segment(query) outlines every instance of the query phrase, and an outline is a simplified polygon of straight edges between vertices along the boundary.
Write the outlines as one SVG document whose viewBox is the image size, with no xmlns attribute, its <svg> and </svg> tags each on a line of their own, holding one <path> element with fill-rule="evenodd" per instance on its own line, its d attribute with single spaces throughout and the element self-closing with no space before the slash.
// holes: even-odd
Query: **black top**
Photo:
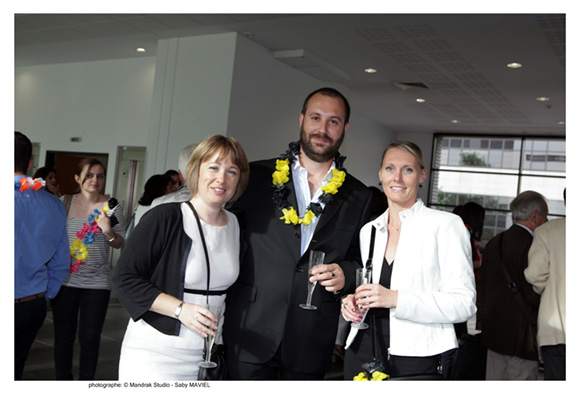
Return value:
<svg viewBox="0 0 580 394">
<path fill-rule="evenodd" d="M 187 235 L 183 227 L 183 220 L 180 203 L 168 203 L 154 207 L 145 214 L 133 231 L 132 235 L 126 242 L 113 274 L 113 288 L 120 302 L 135 321 L 142 319 L 162 333 L 170 335 L 178 335 L 181 325 L 179 320 L 156 313 L 149 310 L 154 301 L 161 292 L 183 299 L 185 270 L 188 254 L 193 241 Z"/>
</svg>

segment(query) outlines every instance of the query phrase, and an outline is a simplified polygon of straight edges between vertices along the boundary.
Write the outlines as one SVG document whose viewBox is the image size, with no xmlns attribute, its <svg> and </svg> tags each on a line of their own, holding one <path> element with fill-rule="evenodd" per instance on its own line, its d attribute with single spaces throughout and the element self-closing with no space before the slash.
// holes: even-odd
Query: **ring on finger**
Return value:
<svg viewBox="0 0 580 394">
<path fill-rule="evenodd" d="M 200 314 L 199 313 L 195 315 L 195 319 L 198 320 L 199 320 Z"/>
<path fill-rule="evenodd" d="M 331 271 L 331 276 L 334 277 L 335 277 L 335 273 Z"/>
</svg>

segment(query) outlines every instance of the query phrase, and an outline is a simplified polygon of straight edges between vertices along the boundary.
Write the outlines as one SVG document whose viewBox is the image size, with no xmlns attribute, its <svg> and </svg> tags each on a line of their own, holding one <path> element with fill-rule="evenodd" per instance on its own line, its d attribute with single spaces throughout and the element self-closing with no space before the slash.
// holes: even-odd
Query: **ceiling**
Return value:
<svg viewBox="0 0 580 394">
<path fill-rule="evenodd" d="M 15 66 L 24 66 L 155 55 L 157 40 L 175 37 L 237 32 L 271 50 L 274 57 L 318 78 L 322 84 L 347 87 L 353 113 L 370 119 L 396 132 L 458 132 L 470 134 L 565 135 L 565 95 L 566 33 L 565 14 L 555 14 L 260 14 L 15 14 Z M 506 67 L 511 62 L 522 63 L 522 68 L 513 69 Z M 371 75 L 363 71 L 370 66 L 378 71 Z M 146 53 L 135 52 L 137 47 L 146 48 Z M 537 97 L 547 97 L 549 101 L 538 101 Z"/>
</svg>

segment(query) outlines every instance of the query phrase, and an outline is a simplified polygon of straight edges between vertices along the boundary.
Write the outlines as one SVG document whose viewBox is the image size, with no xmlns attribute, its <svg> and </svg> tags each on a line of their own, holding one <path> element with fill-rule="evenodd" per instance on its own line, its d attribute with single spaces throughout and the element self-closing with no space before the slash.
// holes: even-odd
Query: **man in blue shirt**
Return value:
<svg viewBox="0 0 580 394">
<path fill-rule="evenodd" d="M 27 177 L 26 172 L 31 166 L 32 146 L 30 140 L 20 132 L 15 132 L 14 205 L 14 237 L 15 331 L 15 380 L 20 380 L 29 351 L 38 331 L 44 322 L 47 310 L 46 300 L 55 297 L 68 273 L 70 265 L 70 252 L 66 228 L 66 215 L 64 206 L 58 198 L 44 190 L 40 182 Z"/>
</svg>

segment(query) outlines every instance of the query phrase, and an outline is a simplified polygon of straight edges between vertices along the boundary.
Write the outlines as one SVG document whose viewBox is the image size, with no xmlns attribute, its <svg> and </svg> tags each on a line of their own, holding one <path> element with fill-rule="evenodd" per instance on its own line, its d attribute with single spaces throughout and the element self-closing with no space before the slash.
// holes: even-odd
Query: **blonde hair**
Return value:
<svg viewBox="0 0 580 394">
<path fill-rule="evenodd" d="M 425 164 L 424 164 L 422 152 L 418 145 L 412 142 L 408 141 L 394 141 L 385 149 L 381 158 L 381 162 L 379 168 L 382 166 L 382 162 L 385 156 L 388 151 L 394 148 L 399 149 L 410 154 L 414 156 L 421 168 L 421 169 L 425 169 Z"/>
<path fill-rule="evenodd" d="M 219 152 L 218 161 L 223 158 L 229 156 L 234 164 L 240 169 L 240 178 L 234 195 L 231 201 L 237 200 L 246 190 L 249 179 L 249 164 L 245 153 L 239 142 L 234 137 L 227 137 L 220 135 L 214 135 L 207 138 L 198 145 L 191 155 L 187 167 L 187 180 L 186 182 L 192 196 L 196 195 L 198 191 L 199 170 L 202 163 L 210 159 L 214 155 Z"/>
</svg>

